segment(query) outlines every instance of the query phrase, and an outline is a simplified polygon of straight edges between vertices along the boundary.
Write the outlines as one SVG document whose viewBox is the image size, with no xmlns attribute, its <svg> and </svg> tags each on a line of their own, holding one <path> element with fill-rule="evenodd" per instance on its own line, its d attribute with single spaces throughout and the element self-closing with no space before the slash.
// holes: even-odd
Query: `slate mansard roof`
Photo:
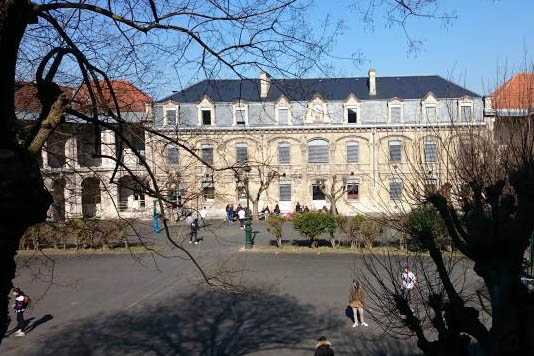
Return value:
<svg viewBox="0 0 534 356">
<path fill-rule="evenodd" d="M 456 98 L 464 96 L 479 97 L 479 95 L 455 84 L 436 75 L 422 76 L 376 77 L 376 95 L 369 95 L 368 77 L 309 79 L 272 79 L 270 89 L 266 101 L 276 101 L 284 94 L 290 101 L 309 101 L 314 95 L 319 94 L 326 100 L 345 100 L 351 93 L 362 100 L 385 100 L 393 98 L 408 99 L 421 99 L 431 91 L 437 98 Z M 248 79 L 246 80 L 204 80 L 157 102 L 165 102 L 170 100 L 183 103 L 199 102 L 205 95 L 215 102 L 232 102 L 239 99 L 252 102 L 260 100 L 260 79 Z"/>
</svg>

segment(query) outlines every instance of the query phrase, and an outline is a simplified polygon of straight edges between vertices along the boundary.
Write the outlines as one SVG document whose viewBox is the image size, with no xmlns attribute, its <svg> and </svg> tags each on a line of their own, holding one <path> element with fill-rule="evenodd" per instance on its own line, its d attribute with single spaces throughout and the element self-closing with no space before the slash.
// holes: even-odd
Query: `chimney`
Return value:
<svg viewBox="0 0 534 356">
<path fill-rule="evenodd" d="M 369 77 L 369 95 L 376 95 L 376 73 L 375 69 L 371 68 L 368 73 Z"/>
<path fill-rule="evenodd" d="M 263 98 L 267 98 L 271 83 L 271 76 L 267 73 L 262 71 L 261 73 L 260 71 L 260 97 Z"/>
</svg>

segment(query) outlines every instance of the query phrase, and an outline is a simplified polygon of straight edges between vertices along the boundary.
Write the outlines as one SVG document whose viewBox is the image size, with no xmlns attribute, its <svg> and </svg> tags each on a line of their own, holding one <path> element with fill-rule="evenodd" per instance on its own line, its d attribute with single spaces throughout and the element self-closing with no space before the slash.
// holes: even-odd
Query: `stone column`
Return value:
<svg viewBox="0 0 534 356">
<path fill-rule="evenodd" d="M 64 193 L 65 197 L 65 218 L 80 218 L 83 216 L 82 211 L 82 193 L 81 178 L 74 174 L 72 174 L 66 177 L 66 181 Z"/>
<path fill-rule="evenodd" d="M 103 129 L 101 132 L 101 154 L 107 156 L 116 157 L 115 134 L 112 130 Z M 107 158 L 102 158 L 102 167 L 113 168 L 115 164 L 114 160 Z"/>
</svg>

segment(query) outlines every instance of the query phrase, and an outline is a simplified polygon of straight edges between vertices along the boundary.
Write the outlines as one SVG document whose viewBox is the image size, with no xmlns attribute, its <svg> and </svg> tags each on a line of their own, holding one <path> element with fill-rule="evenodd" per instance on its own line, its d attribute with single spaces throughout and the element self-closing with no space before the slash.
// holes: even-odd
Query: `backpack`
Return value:
<svg viewBox="0 0 534 356">
<path fill-rule="evenodd" d="M 24 296 L 24 308 L 26 309 L 30 309 L 31 305 L 31 298 L 29 296 L 25 295 Z"/>
</svg>

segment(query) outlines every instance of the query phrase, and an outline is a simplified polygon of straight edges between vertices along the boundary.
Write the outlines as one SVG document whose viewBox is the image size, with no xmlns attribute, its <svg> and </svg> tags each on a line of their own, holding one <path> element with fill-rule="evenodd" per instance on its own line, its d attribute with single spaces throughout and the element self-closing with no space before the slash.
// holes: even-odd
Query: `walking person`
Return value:
<svg viewBox="0 0 534 356">
<path fill-rule="evenodd" d="M 231 208 L 230 209 L 230 204 L 227 204 L 225 209 L 226 213 L 226 222 L 229 223 L 231 222 L 231 216 L 230 212 Z"/>
<path fill-rule="evenodd" d="M 200 211 L 200 216 L 202 224 L 202 226 L 205 226 L 206 222 L 207 212 L 207 208 L 204 206 Z"/>
<path fill-rule="evenodd" d="M 29 303 L 29 298 L 18 288 L 13 288 L 13 295 L 15 299 L 15 302 L 13 306 L 16 314 L 17 320 L 17 325 L 16 329 L 15 336 L 21 337 L 25 335 L 24 331 L 26 323 L 24 317 L 24 312 Z"/>
<path fill-rule="evenodd" d="M 244 229 L 244 225 L 246 216 L 246 212 L 245 209 L 241 208 L 238 212 L 238 217 L 240 224 L 240 229 Z"/>
<path fill-rule="evenodd" d="M 358 319 L 358 313 L 359 313 L 361 325 L 367 328 L 368 324 L 366 324 L 364 319 L 365 292 L 359 281 L 353 280 L 353 283 L 350 289 L 349 296 L 349 304 L 353 311 L 354 318 L 354 322 L 353 327 L 359 326 Z"/>
<path fill-rule="evenodd" d="M 404 296 L 406 299 L 409 304 L 411 300 L 412 289 L 413 290 L 417 282 L 416 276 L 414 274 L 410 269 L 409 266 L 406 266 L 402 274 L 401 279 L 402 279 L 401 284 L 404 292 Z"/>
<path fill-rule="evenodd" d="M 191 232 L 189 236 L 189 243 L 195 243 L 195 245 L 198 245 L 198 236 L 197 238 L 198 232 L 198 228 L 199 230 L 198 223 L 198 219 L 193 219 L 193 217 L 191 215 L 187 217 L 189 218 L 190 216 L 192 221 L 190 224 L 191 228 Z"/>
<path fill-rule="evenodd" d="M 328 340 L 327 340 L 325 336 L 321 336 L 317 341 L 316 348 L 314 355 L 315 356 L 334 356 L 334 352 L 332 348 L 331 347 L 332 343 Z"/>
</svg>

